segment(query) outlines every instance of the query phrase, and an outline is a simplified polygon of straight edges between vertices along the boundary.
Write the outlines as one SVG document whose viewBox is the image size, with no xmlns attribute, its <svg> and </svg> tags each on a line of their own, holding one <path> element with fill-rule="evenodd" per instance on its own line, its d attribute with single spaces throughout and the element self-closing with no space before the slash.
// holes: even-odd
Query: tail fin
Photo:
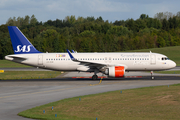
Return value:
<svg viewBox="0 0 180 120">
<path fill-rule="evenodd" d="M 12 44 L 13 48 L 15 54 L 25 54 L 36 53 L 40 53 L 29 41 L 24 35 L 18 28 L 19 27 L 13 26 L 8 26 L 8 28 Z"/>
</svg>

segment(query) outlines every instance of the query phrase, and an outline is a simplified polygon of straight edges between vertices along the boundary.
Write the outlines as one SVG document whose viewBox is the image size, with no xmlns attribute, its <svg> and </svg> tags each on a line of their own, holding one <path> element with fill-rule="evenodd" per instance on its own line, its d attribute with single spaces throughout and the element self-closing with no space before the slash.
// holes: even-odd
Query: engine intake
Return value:
<svg viewBox="0 0 180 120">
<path fill-rule="evenodd" d="M 115 67 L 110 67 L 105 70 L 105 74 L 109 76 L 110 77 L 124 77 L 125 71 L 124 66 L 113 66 Z"/>
</svg>

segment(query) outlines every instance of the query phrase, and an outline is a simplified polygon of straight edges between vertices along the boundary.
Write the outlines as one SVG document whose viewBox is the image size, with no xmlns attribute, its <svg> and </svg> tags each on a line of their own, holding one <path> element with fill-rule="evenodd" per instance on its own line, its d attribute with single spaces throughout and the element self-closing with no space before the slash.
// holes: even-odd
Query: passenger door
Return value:
<svg viewBox="0 0 180 120">
<path fill-rule="evenodd" d="M 156 55 L 150 55 L 150 61 L 151 65 L 155 65 L 156 63 Z"/>
<path fill-rule="evenodd" d="M 43 65 L 43 55 L 38 55 L 38 65 Z"/>
</svg>

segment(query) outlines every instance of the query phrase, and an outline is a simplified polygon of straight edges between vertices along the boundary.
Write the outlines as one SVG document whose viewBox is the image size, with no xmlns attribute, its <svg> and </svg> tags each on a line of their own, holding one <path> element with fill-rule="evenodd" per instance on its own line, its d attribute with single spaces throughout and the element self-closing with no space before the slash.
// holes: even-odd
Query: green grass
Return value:
<svg viewBox="0 0 180 120">
<path fill-rule="evenodd" d="M 179 115 L 180 107 L 180 84 L 168 86 L 151 87 L 134 89 L 128 90 L 123 90 L 121 94 L 120 91 L 116 91 L 91 95 L 76 97 L 62 100 L 44 105 L 33 108 L 19 113 L 18 115 L 30 118 L 48 120 L 94 120 L 98 117 L 98 120 L 141 120 L 171 120 L 176 119 L 176 120 L 180 119 L 180 113 Z M 51 109 L 53 105 L 54 109 L 52 111 Z M 44 115 L 43 110 L 46 110 Z M 78 99 L 81 98 L 81 101 Z M 57 117 L 54 115 L 57 114 Z"/>
<path fill-rule="evenodd" d="M 157 73 L 168 74 L 180 74 L 180 71 L 176 70 L 178 71 L 156 71 L 153 73 Z"/>
<path fill-rule="evenodd" d="M 5 71 L 4 73 L 0 73 L 0 80 L 15 79 L 41 79 L 50 78 L 54 78 L 61 74 L 61 72 L 53 71 Z"/>
<path fill-rule="evenodd" d="M 0 60 L 0 68 L 17 68 L 28 67 L 32 67 L 30 66 L 29 66 L 17 63 L 11 61 L 5 60 Z"/>
</svg>

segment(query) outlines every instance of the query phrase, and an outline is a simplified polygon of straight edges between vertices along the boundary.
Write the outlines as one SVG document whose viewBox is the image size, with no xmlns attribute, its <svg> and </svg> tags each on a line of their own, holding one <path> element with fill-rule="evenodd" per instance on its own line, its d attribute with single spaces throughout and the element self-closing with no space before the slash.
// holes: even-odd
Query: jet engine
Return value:
<svg viewBox="0 0 180 120">
<path fill-rule="evenodd" d="M 124 77 L 125 71 L 124 66 L 112 66 L 114 67 L 110 67 L 106 68 L 105 73 L 107 75 L 110 77 Z"/>
</svg>

